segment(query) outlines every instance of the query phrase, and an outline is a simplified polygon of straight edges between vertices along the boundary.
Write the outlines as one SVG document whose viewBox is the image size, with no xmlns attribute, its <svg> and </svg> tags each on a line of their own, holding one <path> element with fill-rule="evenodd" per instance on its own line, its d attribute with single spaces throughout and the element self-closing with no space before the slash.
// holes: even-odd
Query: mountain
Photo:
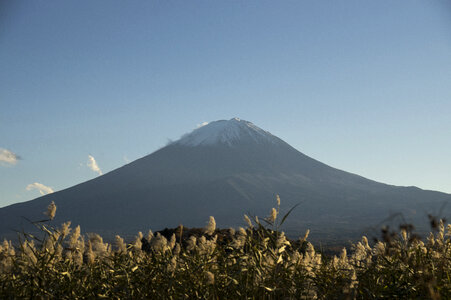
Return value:
<svg viewBox="0 0 451 300">
<path fill-rule="evenodd" d="M 450 216 L 450 207 L 442 205 L 451 201 L 451 195 L 412 187 L 399 187 L 376 182 L 357 175 L 333 168 L 303 154 L 272 134 L 247 121 L 235 119 L 210 122 L 153 153 L 99 177 L 64 190 L 29 201 L 8 206 L 0 209 L 0 237 L 8 237 L 12 232 L 10 228 L 32 230 L 22 216 L 32 220 L 42 219 L 42 213 L 50 202 L 54 201 L 58 207 L 56 220 L 52 221 L 55 225 L 71 219 L 73 225 L 80 224 L 83 232 L 95 232 L 108 236 L 119 234 L 127 236 L 150 229 L 157 230 L 182 224 L 189 227 L 203 227 L 211 214 L 215 217 L 219 227 L 243 226 L 243 213 L 265 217 L 275 204 L 275 198 L 278 193 L 282 200 L 282 213 L 297 204 L 301 203 L 287 219 L 284 228 L 290 235 L 302 235 L 307 228 L 311 229 L 311 237 L 332 242 L 339 242 L 358 237 L 372 226 L 380 226 L 380 222 L 396 212 L 403 218 L 402 222 L 412 222 L 426 230 L 427 213 L 438 214 L 442 207 L 441 216 Z"/>
</svg>

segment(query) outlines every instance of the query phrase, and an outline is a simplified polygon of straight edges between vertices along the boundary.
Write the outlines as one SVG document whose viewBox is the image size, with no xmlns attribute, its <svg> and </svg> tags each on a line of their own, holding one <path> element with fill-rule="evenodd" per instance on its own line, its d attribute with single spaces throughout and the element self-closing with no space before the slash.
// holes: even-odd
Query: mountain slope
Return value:
<svg viewBox="0 0 451 300">
<path fill-rule="evenodd" d="M 450 200 L 451 196 L 443 193 L 421 190 L 417 188 L 396 187 L 380 183 L 330 167 L 303 154 L 276 137 L 249 122 L 235 118 L 227 121 L 216 121 L 203 126 L 184 136 L 179 140 L 149 155 L 97 178 L 64 190 L 23 203 L 16 204 L 0 209 L 0 235 L 7 236 L 9 229 L 27 225 L 19 216 L 26 216 L 31 219 L 41 219 L 43 211 L 50 201 L 55 201 L 58 207 L 56 224 L 69 219 L 74 224 L 80 224 L 83 230 L 97 232 L 106 235 L 117 233 L 126 235 L 149 229 L 157 230 L 166 227 L 176 227 L 181 223 L 187 226 L 203 226 L 210 215 L 214 215 L 220 227 L 242 225 L 243 212 L 265 217 L 274 204 L 276 194 L 280 194 L 284 208 L 288 209 L 298 203 L 302 203 L 287 220 L 286 229 L 290 234 L 300 234 L 308 228 L 318 237 L 334 240 L 344 240 L 351 237 L 358 237 L 368 226 L 376 224 L 392 213 L 402 213 L 407 220 L 424 225 L 426 212 L 438 211 L 444 202 Z M 442 212 L 449 215 L 449 209 Z"/>
</svg>

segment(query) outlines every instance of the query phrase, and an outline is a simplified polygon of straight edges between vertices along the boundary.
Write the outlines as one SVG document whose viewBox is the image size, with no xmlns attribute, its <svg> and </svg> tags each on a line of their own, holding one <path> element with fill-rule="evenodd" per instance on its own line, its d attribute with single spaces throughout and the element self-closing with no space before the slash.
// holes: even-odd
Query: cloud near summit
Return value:
<svg viewBox="0 0 451 300">
<path fill-rule="evenodd" d="M 203 122 L 201 123 L 196 125 L 196 128 L 199 128 L 209 124 L 209 122 Z"/>
<path fill-rule="evenodd" d="M 87 166 L 93 171 L 99 174 L 100 175 L 104 174 L 103 173 L 99 167 L 94 157 L 90 155 L 88 155 L 88 161 Z"/>
<path fill-rule="evenodd" d="M 51 188 L 40 183 L 34 182 L 36 183 L 30 184 L 25 188 L 29 191 L 33 189 L 35 189 L 39 191 L 41 195 L 44 195 L 49 194 L 54 192 L 55 191 Z"/>
<path fill-rule="evenodd" d="M 4 164 L 15 165 L 20 158 L 18 155 L 9 150 L 2 148 L 0 148 L 0 164 Z"/>
</svg>

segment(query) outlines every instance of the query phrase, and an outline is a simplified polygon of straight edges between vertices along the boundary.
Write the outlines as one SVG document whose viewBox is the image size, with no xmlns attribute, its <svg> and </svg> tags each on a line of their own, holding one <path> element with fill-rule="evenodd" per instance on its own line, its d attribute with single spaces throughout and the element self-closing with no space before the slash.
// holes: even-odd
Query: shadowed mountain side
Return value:
<svg viewBox="0 0 451 300">
<path fill-rule="evenodd" d="M 56 219 L 52 223 L 59 224 L 70 219 L 73 225 L 80 224 L 84 232 L 96 232 L 107 236 L 115 234 L 130 235 L 150 229 L 159 230 L 165 227 L 176 227 L 180 224 L 191 227 L 203 227 L 211 214 L 215 217 L 219 227 L 242 226 L 244 213 L 265 217 L 275 204 L 275 195 L 280 194 L 282 201 L 282 210 L 286 211 L 298 203 L 302 203 L 289 217 L 285 225 L 288 235 L 302 235 L 307 228 L 311 228 L 312 236 L 341 241 L 358 237 L 370 226 L 376 225 L 393 213 L 402 213 L 408 221 L 426 227 L 427 213 L 437 214 L 443 203 L 451 199 L 451 195 L 409 187 L 398 187 L 380 183 L 330 167 L 303 154 L 276 137 L 245 121 L 234 119 L 217 124 L 207 125 L 197 134 L 198 130 L 151 154 L 97 178 L 64 190 L 23 203 L 16 204 L 0 209 L 0 237 L 10 236 L 11 228 L 31 230 L 29 226 L 19 217 L 24 216 L 32 220 L 43 219 L 42 213 L 52 200 L 58 207 Z M 441 216 L 449 216 L 451 206 L 446 206 Z"/>
</svg>

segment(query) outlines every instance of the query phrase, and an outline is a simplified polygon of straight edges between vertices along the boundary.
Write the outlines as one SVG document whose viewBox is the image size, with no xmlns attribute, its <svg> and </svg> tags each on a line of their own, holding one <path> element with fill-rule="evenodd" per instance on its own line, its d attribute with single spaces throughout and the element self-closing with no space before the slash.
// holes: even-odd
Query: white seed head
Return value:
<svg viewBox="0 0 451 300">
<path fill-rule="evenodd" d="M 167 239 L 158 232 L 154 238 L 152 239 L 151 244 L 152 249 L 156 252 L 163 252 L 166 250 L 167 246 Z"/>
<path fill-rule="evenodd" d="M 287 240 L 284 232 L 281 232 L 281 233 L 278 238 L 276 242 L 276 246 L 277 248 L 281 247 L 285 245 L 290 245 L 290 242 Z"/>
<path fill-rule="evenodd" d="M 186 250 L 190 251 L 194 251 L 192 250 L 196 249 L 197 238 L 194 236 L 190 236 L 190 237 L 187 242 L 187 245 Z"/>
<path fill-rule="evenodd" d="M 402 239 L 405 241 L 407 241 L 407 231 L 404 229 L 402 229 L 401 232 Z"/>
<path fill-rule="evenodd" d="M 181 248 L 179 243 L 176 243 L 175 248 L 174 246 L 173 254 L 175 255 L 179 255 L 181 251 Z"/>
<path fill-rule="evenodd" d="M 362 236 L 362 243 L 366 250 L 370 251 L 371 249 L 371 247 L 369 245 L 368 240 L 366 236 Z"/>
<path fill-rule="evenodd" d="M 386 250 L 385 243 L 384 243 L 380 241 L 379 242 L 378 241 L 374 247 L 374 254 L 378 256 L 383 256 L 385 254 Z"/>
<path fill-rule="evenodd" d="M 443 219 L 440 219 L 438 229 L 440 230 L 438 231 L 444 234 L 444 230 L 445 230 Z"/>
<path fill-rule="evenodd" d="M 245 214 L 244 217 L 245 222 L 247 223 L 249 228 L 253 228 L 253 225 L 249 217 Z"/>
<path fill-rule="evenodd" d="M 90 240 L 88 242 L 88 246 L 86 251 L 85 254 L 88 264 L 93 264 L 95 260 L 95 255 L 92 248 L 92 244 Z"/>
<path fill-rule="evenodd" d="M 277 217 L 277 210 L 274 208 L 272 208 L 270 215 L 268 218 L 268 221 L 272 223 L 274 223 Z"/>
<path fill-rule="evenodd" d="M 229 232 L 230 236 L 234 237 L 233 236 L 235 235 L 236 231 L 234 228 L 229 228 Z"/>
<path fill-rule="evenodd" d="M 152 230 L 149 230 L 147 236 L 146 237 L 147 241 L 149 241 L 150 242 L 154 236 Z"/>
<path fill-rule="evenodd" d="M 351 277 L 350 288 L 351 289 L 353 289 L 357 287 L 358 283 L 358 282 L 355 270 L 354 269 Z"/>
<path fill-rule="evenodd" d="M 448 224 L 446 230 L 446 236 L 451 236 L 451 224 Z"/>
<path fill-rule="evenodd" d="M 427 239 L 428 243 L 428 246 L 433 246 L 435 243 L 435 241 L 433 233 L 431 232 L 428 237 Z"/>
<path fill-rule="evenodd" d="M 70 232 L 71 231 L 70 224 L 71 226 L 71 221 L 69 221 L 64 223 L 63 223 L 61 227 L 61 234 L 63 238 L 67 236 Z"/>
<path fill-rule="evenodd" d="M 49 217 L 50 220 L 53 220 L 55 216 L 56 212 L 56 208 L 57 208 L 54 202 L 55 201 L 52 201 L 47 208 L 47 210 L 45 214 Z"/>
<path fill-rule="evenodd" d="M 89 244 L 91 248 L 91 249 L 95 254 L 97 256 L 103 256 L 107 254 L 108 252 L 108 244 L 103 242 L 103 238 L 98 234 L 94 234 L 96 233 L 92 234 L 89 234 Z"/>
<path fill-rule="evenodd" d="M 215 220 L 213 216 L 210 216 L 209 220 L 205 228 L 204 227 L 204 232 L 209 235 L 212 235 L 214 232 L 216 228 L 216 224 Z"/>
<path fill-rule="evenodd" d="M 119 252 L 125 253 L 127 248 L 123 238 L 122 238 L 118 235 L 115 236 L 115 241 L 118 253 Z"/>
<path fill-rule="evenodd" d="M 168 248 L 172 250 L 174 247 L 176 243 L 176 237 L 174 233 L 171 237 L 171 238 L 168 244 Z"/>
<path fill-rule="evenodd" d="M 307 229 L 303 238 L 299 240 L 302 241 L 300 242 L 306 241 L 309 235 L 310 231 L 311 230 Z"/>
<path fill-rule="evenodd" d="M 167 267 L 168 272 L 172 273 L 175 272 L 177 265 L 177 257 L 175 256 L 173 256 L 169 262 L 168 266 Z"/>
<path fill-rule="evenodd" d="M 315 254 L 315 250 L 313 244 L 312 244 L 309 242 L 307 242 L 306 253 L 310 255 L 311 256 L 313 256 Z"/>
<path fill-rule="evenodd" d="M 238 232 L 238 234 L 243 236 L 247 236 L 247 232 L 246 231 L 243 227 L 239 227 Z"/>
<path fill-rule="evenodd" d="M 69 241 L 69 247 L 75 249 L 77 247 L 79 238 L 80 236 L 80 226 L 78 225 L 74 230 L 71 235 Z"/>
<path fill-rule="evenodd" d="M 37 258 L 34 253 L 36 252 L 35 246 L 34 245 L 34 241 L 28 242 L 30 241 L 26 241 L 22 243 L 23 250 L 23 254 L 32 264 L 36 264 L 37 260 Z"/>
</svg>

